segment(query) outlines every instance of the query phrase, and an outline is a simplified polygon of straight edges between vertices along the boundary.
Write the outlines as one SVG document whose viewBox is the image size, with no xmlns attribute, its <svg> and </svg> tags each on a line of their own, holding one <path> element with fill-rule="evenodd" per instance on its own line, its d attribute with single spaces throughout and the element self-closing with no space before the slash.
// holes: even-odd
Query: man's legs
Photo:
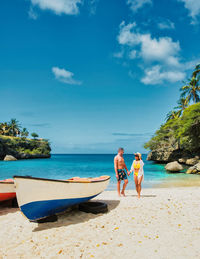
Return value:
<svg viewBox="0 0 200 259">
<path fill-rule="evenodd" d="M 121 196 L 120 189 L 120 185 L 121 181 L 118 181 L 117 184 L 117 188 L 118 196 Z"/>
<path fill-rule="evenodd" d="M 121 194 L 124 196 L 125 196 L 125 189 L 128 183 L 128 179 L 125 179 L 124 182 Z"/>
</svg>

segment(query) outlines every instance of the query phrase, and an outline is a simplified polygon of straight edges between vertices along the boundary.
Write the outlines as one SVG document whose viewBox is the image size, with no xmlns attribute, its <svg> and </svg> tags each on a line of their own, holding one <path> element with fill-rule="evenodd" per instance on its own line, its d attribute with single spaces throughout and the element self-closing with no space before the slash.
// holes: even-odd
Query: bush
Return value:
<svg viewBox="0 0 200 259">
<path fill-rule="evenodd" d="M 145 143 L 144 147 L 147 149 L 154 150 L 158 149 L 165 145 L 166 147 L 171 145 L 175 147 L 176 145 L 180 149 L 191 151 L 198 151 L 200 148 L 200 103 L 191 105 L 184 110 L 183 114 L 180 118 L 172 119 L 163 124 L 160 128 L 151 139 L 149 142 Z"/>
</svg>

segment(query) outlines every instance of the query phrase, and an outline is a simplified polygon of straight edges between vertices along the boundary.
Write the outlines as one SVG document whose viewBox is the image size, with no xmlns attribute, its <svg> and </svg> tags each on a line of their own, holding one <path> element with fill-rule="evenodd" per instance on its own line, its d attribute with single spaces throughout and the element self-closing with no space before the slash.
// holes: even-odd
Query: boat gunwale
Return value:
<svg viewBox="0 0 200 259">
<path fill-rule="evenodd" d="M 14 181 L 12 182 L 0 181 L 0 184 L 14 184 Z"/>
<path fill-rule="evenodd" d="M 92 181 L 92 180 L 91 181 L 89 180 L 87 181 L 69 180 L 70 179 L 66 180 L 53 179 L 45 178 L 34 177 L 28 176 L 19 176 L 15 175 L 13 176 L 14 180 L 16 178 L 26 179 L 33 180 L 50 181 L 56 182 L 69 183 L 95 183 L 104 182 L 110 180 L 111 177 L 109 176 L 108 175 L 106 179 Z M 92 179 L 93 179 L 94 178 L 90 178 Z M 89 177 L 88 179 L 90 179 Z"/>
</svg>

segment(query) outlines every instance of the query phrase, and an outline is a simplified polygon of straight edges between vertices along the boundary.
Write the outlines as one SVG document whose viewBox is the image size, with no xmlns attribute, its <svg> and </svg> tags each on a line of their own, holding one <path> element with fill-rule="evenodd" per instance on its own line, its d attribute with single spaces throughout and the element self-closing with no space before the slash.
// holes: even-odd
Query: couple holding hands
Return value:
<svg viewBox="0 0 200 259">
<path fill-rule="evenodd" d="M 141 183 L 143 179 L 144 175 L 144 174 L 143 168 L 144 164 L 140 153 L 135 153 L 135 158 L 132 164 L 131 169 L 132 170 L 128 171 L 123 157 L 124 151 L 123 147 L 118 149 L 118 154 L 115 156 L 114 161 L 114 165 L 117 181 L 117 187 L 118 195 L 121 196 L 121 195 L 125 196 L 125 189 L 128 183 L 127 175 L 128 173 L 128 177 L 133 171 L 134 175 L 134 178 L 136 190 L 138 194 L 138 198 L 140 198 L 141 188 Z M 124 182 L 123 187 L 121 193 L 120 190 L 120 184 L 123 179 Z M 127 173 L 125 171 L 126 169 Z"/>
</svg>

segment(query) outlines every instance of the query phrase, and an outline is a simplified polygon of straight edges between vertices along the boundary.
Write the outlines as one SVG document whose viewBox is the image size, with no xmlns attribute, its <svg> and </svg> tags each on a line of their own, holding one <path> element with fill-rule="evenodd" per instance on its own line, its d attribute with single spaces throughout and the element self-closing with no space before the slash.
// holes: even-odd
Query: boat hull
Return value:
<svg viewBox="0 0 200 259">
<path fill-rule="evenodd" d="M 14 199 L 16 196 L 14 185 L 14 181 L 12 180 L 2 180 L 4 181 L 0 181 L 0 202 L 6 201 L 9 200 Z"/>
<path fill-rule="evenodd" d="M 19 206 L 24 215 L 31 221 L 35 221 L 64 211 L 68 208 L 72 206 L 89 200 L 93 198 L 102 192 L 107 186 L 109 182 L 110 176 L 105 180 L 101 181 L 89 182 L 72 182 L 68 181 L 45 179 L 39 178 L 25 177 L 21 177 L 17 176 L 14 177 L 16 189 L 17 198 Z"/>
</svg>

